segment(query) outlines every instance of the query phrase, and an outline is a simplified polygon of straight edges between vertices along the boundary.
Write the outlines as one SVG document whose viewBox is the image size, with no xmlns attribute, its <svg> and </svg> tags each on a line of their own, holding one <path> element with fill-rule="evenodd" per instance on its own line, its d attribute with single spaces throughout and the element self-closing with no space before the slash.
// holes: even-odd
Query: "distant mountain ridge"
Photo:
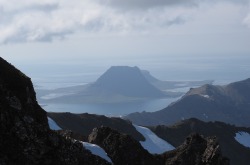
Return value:
<svg viewBox="0 0 250 165">
<path fill-rule="evenodd" d="M 214 81 L 209 80 L 197 81 L 163 81 L 158 79 L 151 75 L 149 71 L 141 69 L 137 67 L 123 66 L 111 66 L 107 71 L 98 78 L 95 82 L 83 85 L 61 88 L 50 90 L 37 89 L 39 101 L 45 104 L 48 103 L 109 103 L 128 102 L 141 101 L 151 99 L 156 99 L 166 97 L 177 98 L 184 94 L 183 90 L 178 91 L 172 90 L 178 88 L 185 88 L 203 85 L 204 84 L 210 84 Z"/>
<path fill-rule="evenodd" d="M 144 125 L 174 124 L 176 122 L 180 120 L 192 118 L 197 118 L 204 121 L 222 121 L 226 123 L 234 124 L 240 126 L 244 126 L 249 127 L 250 125 L 250 78 L 245 80 L 229 84 L 225 86 L 204 85 L 198 88 L 193 88 L 185 94 L 182 98 L 163 109 L 159 111 L 148 113 L 150 112 L 136 113 L 130 114 L 124 118 L 126 118 L 137 124 Z"/>
</svg>

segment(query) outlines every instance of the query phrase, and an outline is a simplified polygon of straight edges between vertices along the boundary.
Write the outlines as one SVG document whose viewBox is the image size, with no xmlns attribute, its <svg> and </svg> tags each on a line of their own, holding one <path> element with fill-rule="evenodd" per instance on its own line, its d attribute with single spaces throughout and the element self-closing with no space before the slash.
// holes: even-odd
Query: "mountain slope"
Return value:
<svg viewBox="0 0 250 165">
<path fill-rule="evenodd" d="M 111 118 L 101 115 L 97 115 L 84 113 L 84 114 L 63 113 L 48 113 L 48 116 L 54 120 L 62 129 L 66 130 L 70 130 L 74 132 L 82 135 L 86 137 L 91 133 L 94 128 L 104 126 L 112 128 L 119 131 L 119 132 L 130 135 L 137 140 L 144 140 L 144 137 L 138 132 L 136 130 L 132 124 L 131 122 L 115 117 L 111 117 Z"/>
<path fill-rule="evenodd" d="M 204 121 L 222 121 L 226 123 L 230 123 L 236 125 L 249 127 L 250 125 L 250 86 L 250 78 L 242 81 L 229 84 L 230 85 L 223 86 L 205 85 L 201 87 L 197 88 L 193 88 L 188 92 L 179 100 L 173 103 L 164 109 L 162 110 L 150 113 L 145 112 L 143 113 L 135 113 L 127 115 L 125 118 L 130 120 L 134 123 L 142 125 L 150 125 L 169 124 L 173 124 L 180 120 L 192 118 L 197 118 Z"/>
<path fill-rule="evenodd" d="M 150 127 L 150 129 L 163 139 L 168 141 L 175 146 L 181 145 L 183 141 L 189 135 L 193 133 L 198 133 L 207 137 L 212 136 L 216 136 L 221 147 L 222 153 L 230 159 L 230 163 L 233 165 L 241 164 L 242 165 L 248 165 L 250 160 L 250 148 L 245 147 L 241 144 L 235 140 L 236 134 L 240 132 L 246 132 L 250 133 L 250 128 L 238 127 L 220 122 L 203 122 L 197 119 L 192 118 L 192 119 L 182 121 L 178 123 L 171 126 L 166 126 L 162 125 L 153 127 Z"/>
<path fill-rule="evenodd" d="M 148 82 L 141 72 L 141 71 L 138 67 L 118 66 L 114 66 L 109 69 L 93 84 L 92 84 L 90 88 L 97 88 L 119 94 L 124 96 L 133 97 L 143 97 L 141 98 L 148 97 L 163 97 L 164 95 L 163 93 Z"/>
<path fill-rule="evenodd" d="M 70 140 L 49 129 L 46 112 L 37 104 L 35 94 L 31 80 L 25 75 L 0 57 L 0 131 L 0 164 L 10 164 L 14 165 L 21 164 L 31 165 L 46 164 L 60 164 L 64 165 L 75 164 L 101 164 L 105 165 L 109 163 L 103 159 L 93 155 L 83 147 L 81 143 Z"/>
</svg>

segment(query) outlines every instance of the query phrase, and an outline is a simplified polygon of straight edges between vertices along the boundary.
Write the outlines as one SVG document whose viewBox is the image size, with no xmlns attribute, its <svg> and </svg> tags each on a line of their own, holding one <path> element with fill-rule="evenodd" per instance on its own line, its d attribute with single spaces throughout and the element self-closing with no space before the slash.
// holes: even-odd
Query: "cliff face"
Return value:
<svg viewBox="0 0 250 165">
<path fill-rule="evenodd" d="M 37 103 L 36 99 L 36 95 L 30 78 L 28 77 L 11 65 L 6 61 L 4 59 L 0 58 L 0 84 L 1 108 L 6 109 L 11 109 L 10 112 L 13 111 L 14 114 L 17 114 L 22 116 L 28 119 L 38 123 L 43 126 L 44 129 L 48 129 L 48 124 L 47 120 L 46 113 Z M 13 125 L 13 122 L 9 123 Z M 15 116 L 17 115 L 13 115 L 11 116 Z M 9 121 L 11 120 L 6 120 Z"/>
<path fill-rule="evenodd" d="M 88 151 L 84 149 L 81 143 L 70 140 L 49 129 L 46 112 L 37 104 L 36 98 L 32 83 L 29 78 L 7 62 L 4 59 L 0 58 L 0 131 L 0 164 L 25 164 L 29 165 L 40 164 L 80 164 L 84 163 L 95 164 L 108 164 L 107 162 L 93 155 Z"/>
</svg>

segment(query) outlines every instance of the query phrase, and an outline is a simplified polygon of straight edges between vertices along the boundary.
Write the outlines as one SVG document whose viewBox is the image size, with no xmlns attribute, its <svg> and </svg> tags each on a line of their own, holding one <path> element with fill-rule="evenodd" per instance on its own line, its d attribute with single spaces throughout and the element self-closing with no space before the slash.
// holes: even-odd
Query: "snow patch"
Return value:
<svg viewBox="0 0 250 165">
<path fill-rule="evenodd" d="M 57 124 L 56 122 L 49 117 L 47 117 L 48 119 L 48 123 L 51 130 L 62 130 Z"/>
<path fill-rule="evenodd" d="M 141 126 L 134 125 L 134 126 L 138 132 L 139 132 L 144 136 L 146 140 L 144 141 L 140 141 L 140 143 L 143 147 L 145 149 L 149 151 L 150 153 L 155 154 L 161 154 L 161 153 L 175 149 L 172 145 L 160 138 L 156 135 L 149 129 Z"/>
<path fill-rule="evenodd" d="M 69 93 L 71 92 L 67 93 L 51 93 L 47 95 L 45 95 L 39 98 L 46 100 L 54 99 L 60 97 L 75 94 L 73 92 Z"/>
<path fill-rule="evenodd" d="M 88 150 L 90 150 L 92 154 L 96 155 L 106 160 L 111 163 L 112 163 L 111 159 L 107 156 L 107 154 L 102 148 L 97 145 L 85 142 L 82 142 L 83 146 Z"/>
<path fill-rule="evenodd" d="M 246 132 L 238 132 L 237 134 L 236 132 L 235 140 L 241 144 L 246 147 L 249 147 L 250 149 L 250 134 Z"/>
<path fill-rule="evenodd" d="M 210 98 L 210 96 L 208 95 L 200 95 L 205 98 Z"/>
<path fill-rule="evenodd" d="M 203 115 L 207 120 L 208 116 L 204 113 L 203 114 Z"/>
</svg>

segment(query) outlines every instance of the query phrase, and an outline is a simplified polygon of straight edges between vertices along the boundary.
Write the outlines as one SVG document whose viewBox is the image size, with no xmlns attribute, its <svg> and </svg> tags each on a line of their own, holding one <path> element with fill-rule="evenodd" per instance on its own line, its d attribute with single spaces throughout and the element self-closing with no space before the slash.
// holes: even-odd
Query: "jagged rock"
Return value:
<svg viewBox="0 0 250 165">
<path fill-rule="evenodd" d="M 158 155 L 157 154 L 153 155 L 149 154 L 146 150 L 143 149 L 139 142 L 134 139 L 128 135 L 121 134 L 118 132 L 107 127 L 101 127 L 99 128 L 95 128 L 88 138 L 89 142 L 97 144 L 104 149 L 115 164 L 124 165 L 136 164 L 141 165 L 155 165 L 153 164 L 161 165 L 165 164 L 170 165 L 229 165 L 229 160 L 221 155 L 220 147 L 215 137 L 211 137 L 205 138 L 197 134 L 190 135 L 183 144 L 178 147 L 174 150 Z"/>
<path fill-rule="evenodd" d="M 250 149 L 244 146 L 235 140 L 236 133 L 241 132 L 246 132 L 250 133 L 250 128 L 238 127 L 221 122 L 204 122 L 194 118 L 182 121 L 170 126 L 162 125 L 157 126 L 153 127 L 149 127 L 156 135 L 165 140 L 169 142 L 174 146 L 177 147 L 182 144 L 186 137 L 192 133 L 197 133 L 202 135 L 205 137 L 216 136 L 220 145 L 221 150 L 224 156 L 228 157 L 230 160 L 230 164 L 235 165 L 248 165 L 250 160 Z"/>
<path fill-rule="evenodd" d="M 54 164 L 67 165 L 90 164 L 101 164 L 105 165 L 109 163 L 103 159 L 93 155 L 84 148 L 82 144 L 69 138 L 66 138 L 49 129 L 46 112 L 38 105 L 32 83 L 29 78 L 0 57 L 0 133 L 0 164 L 7 165 L 9 164 L 14 165 L 19 164 L 32 165 L 45 164 L 43 165 Z"/>
<path fill-rule="evenodd" d="M 148 165 L 159 164 L 163 164 L 163 160 L 156 157 L 152 155 L 141 146 L 140 143 L 128 135 L 122 134 L 108 127 L 101 127 L 99 128 L 95 128 L 88 138 L 90 143 L 94 143 L 100 146 L 106 151 L 108 155 L 112 160 L 114 164 L 121 165 Z"/>
<path fill-rule="evenodd" d="M 70 130 L 74 132 L 75 134 L 77 133 L 82 135 L 86 137 L 91 133 L 93 129 L 97 127 L 106 126 L 116 130 L 122 133 L 130 135 L 134 138 L 139 141 L 144 141 L 145 139 L 135 128 L 130 121 L 124 120 L 120 118 L 116 117 L 107 117 L 103 115 L 87 114 L 89 113 L 76 114 L 70 113 L 66 112 L 68 113 L 48 113 L 48 116 L 54 120 L 63 130 Z"/>
<path fill-rule="evenodd" d="M 166 164 L 171 165 L 229 165 L 229 159 L 226 158 L 221 155 L 219 144 L 217 142 L 215 137 L 204 138 L 202 137 L 198 134 L 194 134 L 190 136 L 189 136 L 183 144 L 174 150 L 172 151 L 167 152 L 163 155 L 166 160 Z"/>
</svg>

